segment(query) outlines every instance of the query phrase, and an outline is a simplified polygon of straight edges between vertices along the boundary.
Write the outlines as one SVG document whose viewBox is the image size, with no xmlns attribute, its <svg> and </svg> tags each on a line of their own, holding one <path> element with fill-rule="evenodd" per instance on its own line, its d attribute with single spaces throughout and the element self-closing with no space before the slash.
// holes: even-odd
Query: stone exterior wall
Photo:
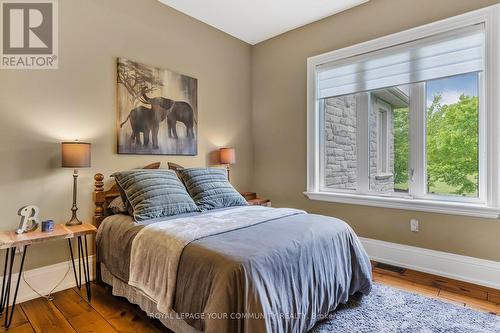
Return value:
<svg viewBox="0 0 500 333">
<path fill-rule="evenodd" d="M 357 189 L 357 162 L 356 153 L 357 149 L 356 142 L 356 96 L 346 96 L 326 99 L 324 108 L 325 140 L 324 146 L 325 152 L 325 165 L 324 182 L 325 187 L 339 189 Z"/>
<path fill-rule="evenodd" d="M 333 189 L 357 189 L 357 103 L 355 95 L 329 98 L 324 100 L 324 134 L 325 138 L 324 145 L 324 186 Z M 394 192 L 394 130 L 392 124 L 392 115 L 388 115 L 390 119 L 388 128 L 389 134 L 388 151 L 389 155 L 388 174 L 382 175 L 378 173 L 378 129 L 379 113 L 377 108 L 370 107 L 369 137 L 370 143 L 369 174 L 370 190 L 381 192 Z"/>
<path fill-rule="evenodd" d="M 370 186 L 370 191 L 383 192 L 385 193 L 394 191 L 394 130 L 392 112 L 392 108 L 388 110 L 389 124 L 387 131 L 389 132 L 388 139 L 388 169 L 386 174 L 379 174 L 378 158 L 379 142 L 378 144 L 379 136 L 379 129 L 380 113 L 377 107 L 375 107 L 376 102 L 375 98 L 371 98 L 374 102 L 372 107 L 370 109 L 369 134 L 370 142 L 370 148 L 369 152 L 370 156 L 369 168 Z"/>
</svg>

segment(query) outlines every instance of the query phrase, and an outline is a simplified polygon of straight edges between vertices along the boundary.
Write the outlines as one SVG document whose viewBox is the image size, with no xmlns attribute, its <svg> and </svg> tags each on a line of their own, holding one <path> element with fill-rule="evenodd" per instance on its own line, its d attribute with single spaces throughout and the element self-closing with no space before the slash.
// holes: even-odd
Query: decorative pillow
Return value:
<svg viewBox="0 0 500 333">
<path fill-rule="evenodd" d="M 113 174 L 118 185 L 125 194 L 132 210 L 131 214 L 137 222 L 156 218 L 200 211 L 187 192 L 184 186 L 172 170 L 158 170 L 137 170 L 118 172 Z"/>
<path fill-rule="evenodd" d="M 115 179 L 116 184 L 126 211 L 127 212 L 131 215 L 133 215 L 133 209 L 127 198 L 126 194 Z M 161 162 L 155 162 L 150 164 L 149 164 L 139 169 L 159 169 L 161 164 Z M 114 177 L 114 174 L 112 174 L 111 177 Z"/>
<path fill-rule="evenodd" d="M 242 206 L 247 205 L 247 201 L 235 190 L 228 180 L 227 170 L 219 168 L 186 168 L 178 171 L 189 193 L 195 202 L 202 211 L 233 206 Z"/>
<path fill-rule="evenodd" d="M 114 214 L 128 213 L 127 207 L 126 206 L 121 196 L 114 198 L 110 203 L 109 202 L 108 208 L 111 213 Z"/>
</svg>

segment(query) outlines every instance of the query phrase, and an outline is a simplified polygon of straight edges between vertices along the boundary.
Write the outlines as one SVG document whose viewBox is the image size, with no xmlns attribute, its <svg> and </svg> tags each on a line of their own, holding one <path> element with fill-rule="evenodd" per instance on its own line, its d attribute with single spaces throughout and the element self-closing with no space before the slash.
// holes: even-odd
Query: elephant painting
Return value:
<svg viewBox="0 0 500 333">
<path fill-rule="evenodd" d="M 197 155 L 197 80 L 193 78 L 167 70 L 153 67 L 125 59 L 118 58 L 118 87 L 118 154 Z"/>
</svg>

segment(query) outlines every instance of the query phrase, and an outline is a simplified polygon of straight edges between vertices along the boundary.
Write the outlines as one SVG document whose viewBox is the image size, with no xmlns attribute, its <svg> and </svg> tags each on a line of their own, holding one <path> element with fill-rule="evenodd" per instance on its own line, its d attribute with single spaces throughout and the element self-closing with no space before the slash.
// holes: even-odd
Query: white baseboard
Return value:
<svg viewBox="0 0 500 333">
<path fill-rule="evenodd" d="M 432 250 L 389 242 L 365 238 L 360 238 L 371 260 L 402 267 L 467 282 L 500 290 L 500 262 L 487 260 Z"/>
<path fill-rule="evenodd" d="M 71 265 L 71 261 L 68 261 L 25 271 L 24 274 L 26 281 L 40 294 L 45 295 L 49 293 L 64 276 L 64 279 L 53 292 L 55 292 L 71 288 L 76 286 L 73 270 Z M 16 301 L 16 304 L 40 297 L 37 293 L 36 293 L 21 279 L 18 293 Z M 12 275 L 10 298 L 12 302 L 14 295 L 15 285 L 20 274 L 16 273 Z M 94 257 L 92 254 L 89 258 L 90 277 L 92 281 L 94 276 Z M 78 258 L 75 261 L 75 265 L 78 275 Z M 82 269 L 82 283 L 84 286 L 84 281 L 83 266 Z M 19 256 L 15 257 L 16 265 L 20 260 Z M 2 281 L 3 276 L 0 280 L 0 289 Z M 68 270 L 67 276 L 65 275 Z"/>
</svg>

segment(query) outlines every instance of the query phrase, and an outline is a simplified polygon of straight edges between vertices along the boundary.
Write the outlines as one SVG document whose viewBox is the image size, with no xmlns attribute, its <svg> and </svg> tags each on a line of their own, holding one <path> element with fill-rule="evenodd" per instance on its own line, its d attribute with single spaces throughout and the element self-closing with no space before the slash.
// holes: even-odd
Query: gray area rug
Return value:
<svg viewBox="0 0 500 333">
<path fill-rule="evenodd" d="M 374 284 L 373 289 L 369 296 L 364 297 L 360 300 L 353 297 L 346 305 L 342 305 L 326 319 L 315 326 L 309 333 L 346 332 L 354 333 L 391 332 L 406 332 L 429 333 L 441 332 L 466 333 L 480 333 L 500 332 L 500 316 L 489 314 L 447 303 L 427 297 L 399 290 L 391 287 L 378 284 Z"/>
</svg>

